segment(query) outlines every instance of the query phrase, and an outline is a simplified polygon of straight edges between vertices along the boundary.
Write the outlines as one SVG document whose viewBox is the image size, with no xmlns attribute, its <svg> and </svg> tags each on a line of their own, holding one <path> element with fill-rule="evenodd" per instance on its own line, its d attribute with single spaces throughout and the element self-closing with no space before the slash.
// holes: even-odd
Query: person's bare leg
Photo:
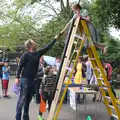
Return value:
<svg viewBox="0 0 120 120">
<path fill-rule="evenodd" d="M 95 42 L 95 47 L 101 49 L 102 49 L 104 55 L 105 54 L 106 56 L 107 52 L 108 46 L 105 45 L 105 44 L 98 42 L 96 44 Z"/>
<path fill-rule="evenodd" d="M 106 46 L 102 43 L 99 42 L 95 43 L 95 45 L 97 48 L 104 49 L 105 47 Z"/>
</svg>

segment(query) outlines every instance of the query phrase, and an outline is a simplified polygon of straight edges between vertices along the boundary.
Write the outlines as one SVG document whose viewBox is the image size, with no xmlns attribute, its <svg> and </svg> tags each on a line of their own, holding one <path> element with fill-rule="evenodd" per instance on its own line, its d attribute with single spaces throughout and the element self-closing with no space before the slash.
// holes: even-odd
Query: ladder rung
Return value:
<svg viewBox="0 0 120 120">
<path fill-rule="evenodd" d="M 97 78 L 97 79 L 100 83 L 100 85 L 101 83 L 103 87 L 106 86 L 104 82 L 103 83 L 103 78 Z"/>
<path fill-rule="evenodd" d="M 113 109 L 115 109 L 114 106 L 110 105 L 107 106 Z"/>
<path fill-rule="evenodd" d="M 95 70 L 101 70 L 98 68 L 92 68 Z"/>
<path fill-rule="evenodd" d="M 111 114 L 111 116 L 117 119 L 118 119 L 118 116 L 117 116 L 113 114 Z"/>
<path fill-rule="evenodd" d="M 66 70 L 71 71 L 72 71 L 72 68 L 68 67 L 66 67 Z"/>
<path fill-rule="evenodd" d="M 74 52 L 78 52 L 78 50 L 74 50 Z"/>
<path fill-rule="evenodd" d="M 106 86 L 104 82 L 102 80 L 101 82 L 103 86 Z"/>
<path fill-rule="evenodd" d="M 84 40 L 84 37 L 82 37 L 76 34 L 75 36 L 74 34 L 75 37 L 79 39 Z"/>
<path fill-rule="evenodd" d="M 100 87 L 100 89 L 108 90 L 108 88 L 106 87 Z"/>
<path fill-rule="evenodd" d="M 110 100 L 112 99 L 108 96 L 103 97 Z"/>
<path fill-rule="evenodd" d="M 74 44 L 77 44 L 76 40 L 75 42 L 74 40 Z"/>
<path fill-rule="evenodd" d="M 97 60 L 94 58 L 90 58 L 90 60 Z"/>
<path fill-rule="evenodd" d="M 99 80 L 103 80 L 103 78 L 96 78 Z"/>
</svg>

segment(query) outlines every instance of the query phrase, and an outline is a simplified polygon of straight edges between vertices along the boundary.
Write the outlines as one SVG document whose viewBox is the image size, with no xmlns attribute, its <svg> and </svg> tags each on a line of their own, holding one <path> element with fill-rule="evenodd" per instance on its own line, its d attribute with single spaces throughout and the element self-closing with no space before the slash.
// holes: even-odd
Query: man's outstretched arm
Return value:
<svg viewBox="0 0 120 120">
<path fill-rule="evenodd" d="M 45 53 L 52 48 L 52 47 L 56 42 L 60 36 L 61 34 L 60 35 L 56 35 L 53 41 L 52 41 L 43 48 L 39 50 L 36 52 L 38 56 L 39 57 L 40 57 Z"/>
</svg>

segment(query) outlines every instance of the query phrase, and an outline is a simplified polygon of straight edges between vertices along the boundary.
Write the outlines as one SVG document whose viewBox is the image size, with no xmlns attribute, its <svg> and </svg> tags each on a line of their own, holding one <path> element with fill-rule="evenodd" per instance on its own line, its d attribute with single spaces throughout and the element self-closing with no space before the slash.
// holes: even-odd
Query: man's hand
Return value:
<svg viewBox="0 0 120 120">
<path fill-rule="evenodd" d="M 60 35 L 61 34 L 55 36 L 56 41 L 57 40 L 59 39 Z"/>
<path fill-rule="evenodd" d="M 60 35 L 63 35 L 65 32 L 65 30 L 62 30 L 60 33 Z"/>
<path fill-rule="evenodd" d="M 17 77 L 15 80 L 15 84 L 17 85 L 21 82 L 20 81 Z"/>
</svg>

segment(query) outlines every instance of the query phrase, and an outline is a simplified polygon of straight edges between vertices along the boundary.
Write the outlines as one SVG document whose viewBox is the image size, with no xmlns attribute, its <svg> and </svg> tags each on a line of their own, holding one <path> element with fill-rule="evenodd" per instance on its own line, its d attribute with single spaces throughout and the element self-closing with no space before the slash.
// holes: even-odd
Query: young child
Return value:
<svg viewBox="0 0 120 120">
<path fill-rule="evenodd" d="M 49 111 L 51 106 L 54 94 L 55 85 L 56 81 L 56 72 L 54 68 L 50 66 L 47 66 L 45 69 L 45 75 L 46 75 L 44 79 L 42 81 L 40 88 L 40 93 L 42 97 L 42 100 L 46 103 L 47 100 L 48 102 L 48 111 Z M 42 113 L 39 109 L 39 113 L 38 120 L 43 120 L 42 115 Z M 40 110 L 41 108 L 43 106 L 40 106 Z"/>
<path fill-rule="evenodd" d="M 9 74 L 10 71 L 10 67 L 8 61 L 6 61 L 5 60 L 4 65 L 2 68 L 2 76 L 3 90 L 3 97 L 9 99 L 11 97 L 7 94 L 8 90 L 9 79 L 10 73 Z"/>
<path fill-rule="evenodd" d="M 71 7 L 71 9 L 74 13 L 73 18 L 69 21 L 65 27 L 61 32 L 61 34 L 64 34 L 66 30 L 73 20 L 77 18 L 78 17 L 83 19 L 86 20 L 86 25 L 87 23 L 88 28 L 90 31 L 91 37 L 96 47 L 97 48 L 98 48 L 102 49 L 105 54 L 105 50 L 103 49 L 105 49 L 105 45 L 104 44 L 99 42 L 100 40 L 99 36 L 96 30 L 96 29 L 91 22 L 90 18 L 89 13 L 86 9 L 82 9 L 82 7 L 78 4 L 73 4 Z M 86 47 L 90 44 L 87 43 L 89 42 L 85 40 L 84 42 L 84 46 Z M 106 51 L 107 53 L 107 50 Z"/>
</svg>

